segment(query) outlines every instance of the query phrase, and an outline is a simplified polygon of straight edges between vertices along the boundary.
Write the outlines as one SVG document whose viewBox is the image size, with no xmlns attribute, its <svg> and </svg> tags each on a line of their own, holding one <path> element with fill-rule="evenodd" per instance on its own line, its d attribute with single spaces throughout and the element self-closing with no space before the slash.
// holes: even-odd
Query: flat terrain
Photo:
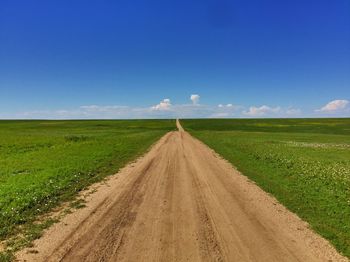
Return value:
<svg viewBox="0 0 350 262">
<path fill-rule="evenodd" d="M 41 214 L 46 212 L 63 200 L 69 199 L 86 186 L 116 172 L 128 162 L 144 152 L 155 142 L 167 132 L 175 129 L 175 120 L 163 120 L 111 121 L 98 120 L 100 121 L 0 121 L 0 240 L 11 237 L 34 220 Z M 28 241 L 40 235 L 40 225 L 29 225 L 30 232 L 25 232 Z"/>
<path fill-rule="evenodd" d="M 333 243 L 343 253 L 350 257 L 350 118 L 336 119 L 238 119 L 182 120 L 182 124 L 191 134 L 205 143 L 230 162 L 240 171 L 254 181 L 262 188 L 273 195 L 285 206 L 310 224 L 313 229 Z"/>
<path fill-rule="evenodd" d="M 178 123 L 179 131 L 174 131 L 167 134 L 142 158 L 125 168 L 105 184 L 98 187 L 95 193 L 89 194 L 86 199 L 87 207 L 67 216 L 47 231 L 43 237 L 35 242 L 33 247 L 22 251 L 17 257 L 23 261 L 157 261 L 346 261 L 324 240 L 307 228 L 307 224 L 288 211 L 273 198 L 264 192 L 205 145 L 184 131 Z"/>
</svg>

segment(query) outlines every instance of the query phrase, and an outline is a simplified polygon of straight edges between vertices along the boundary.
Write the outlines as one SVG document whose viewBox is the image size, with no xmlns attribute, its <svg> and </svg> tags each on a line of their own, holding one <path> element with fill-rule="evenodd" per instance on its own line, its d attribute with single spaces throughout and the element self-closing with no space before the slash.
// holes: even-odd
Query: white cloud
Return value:
<svg viewBox="0 0 350 262">
<path fill-rule="evenodd" d="M 335 100 L 331 101 L 321 108 L 322 109 L 315 110 L 316 112 L 331 113 L 339 112 L 344 110 L 347 109 L 349 102 L 348 100 Z"/>
<path fill-rule="evenodd" d="M 85 111 L 92 112 L 103 112 L 118 111 L 123 109 L 127 109 L 129 107 L 125 106 L 116 106 L 118 105 L 106 106 L 90 105 L 86 105 L 84 106 L 80 106 L 80 110 L 81 109 Z"/>
<path fill-rule="evenodd" d="M 302 113 L 301 109 L 295 108 L 289 108 L 285 111 L 286 113 L 286 114 L 291 116 L 300 115 Z"/>
<path fill-rule="evenodd" d="M 230 108 L 234 107 L 234 105 L 230 103 L 229 104 L 223 105 L 224 104 L 219 104 L 218 107 L 221 108 Z"/>
<path fill-rule="evenodd" d="M 152 110 L 164 111 L 165 110 L 170 110 L 171 104 L 171 103 L 170 99 L 163 99 L 160 103 L 156 105 L 151 107 Z"/>
<path fill-rule="evenodd" d="M 191 100 L 194 105 L 197 105 L 199 102 L 200 96 L 197 94 L 192 94 L 190 97 Z"/>
<path fill-rule="evenodd" d="M 219 113 L 214 113 L 209 116 L 212 118 L 226 118 L 233 117 L 227 112 L 217 112 Z"/>
<path fill-rule="evenodd" d="M 234 105 L 230 103 L 228 104 L 218 104 L 216 108 L 212 108 L 211 113 L 208 117 L 217 118 L 225 118 L 240 117 L 239 109 L 240 111 L 243 107 L 238 105 Z"/>
<path fill-rule="evenodd" d="M 268 114 L 275 114 L 281 112 L 281 108 L 279 107 L 271 107 L 264 105 L 259 107 L 251 106 L 248 111 L 243 111 L 242 113 L 245 115 L 255 117 L 264 116 Z"/>
</svg>

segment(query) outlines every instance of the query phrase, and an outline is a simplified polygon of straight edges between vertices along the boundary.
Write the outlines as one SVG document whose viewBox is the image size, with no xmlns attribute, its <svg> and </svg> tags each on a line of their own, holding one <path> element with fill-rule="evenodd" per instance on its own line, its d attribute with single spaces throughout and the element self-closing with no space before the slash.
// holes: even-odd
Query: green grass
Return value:
<svg viewBox="0 0 350 262">
<path fill-rule="evenodd" d="M 128 162 L 144 152 L 165 133 L 175 128 L 175 120 L 134 120 L 124 121 L 120 120 L 78 121 L 0 121 L 0 241 L 17 234 L 22 225 L 33 223 L 38 216 L 48 211 L 64 200 L 70 200 L 81 190 L 92 183 L 100 180 L 106 176 L 114 173 Z M 35 235 L 40 234 L 41 227 L 36 225 Z M 83 203 L 76 202 L 77 207 L 82 207 Z M 31 224 L 30 230 L 35 229 L 35 225 Z M 7 255 L 2 253 L 0 260 Z"/>
<path fill-rule="evenodd" d="M 287 207 L 309 223 L 313 229 L 329 240 L 340 251 L 350 258 L 350 119 L 218 119 L 204 120 L 181 120 L 183 127 L 193 135 L 201 140 L 232 163 L 245 175 L 254 181 L 266 191 L 272 194 Z"/>
</svg>

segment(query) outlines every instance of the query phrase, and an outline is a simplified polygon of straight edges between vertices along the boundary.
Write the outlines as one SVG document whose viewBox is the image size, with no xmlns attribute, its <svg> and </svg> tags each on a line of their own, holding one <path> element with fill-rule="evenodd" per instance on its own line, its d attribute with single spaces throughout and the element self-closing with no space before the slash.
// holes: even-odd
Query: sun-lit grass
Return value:
<svg viewBox="0 0 350 262">
<path fill-rule="evenodd" d="M 0 239 L 7 238 L 18 231 L 19 226 L 33 221 L 38 215 L 49 210 L 63 200 L 69 199 L 86 186 L 116 172 L 121 167 L 137 156 L 145 152 L 150 145 L 156 141 L 168 131 L 175 129 L 175 122 L 171 120 L 153 120 L 115 121 L 109 120 L 91 121 L 0 121 Z"/>
<path fill-rule="evenodd" d="M 281 202 L 291 210 L 310 223 L 311 227 L 332 242 L 345 255 L 350 256 L 350 119 L 217 119 L 213 120 L 181 120 L 183 127 L 196 137 L 203 141 L 232 163 L 244 174 L 256 182 L 266 191 L 272 193 Z"/>
</svg>

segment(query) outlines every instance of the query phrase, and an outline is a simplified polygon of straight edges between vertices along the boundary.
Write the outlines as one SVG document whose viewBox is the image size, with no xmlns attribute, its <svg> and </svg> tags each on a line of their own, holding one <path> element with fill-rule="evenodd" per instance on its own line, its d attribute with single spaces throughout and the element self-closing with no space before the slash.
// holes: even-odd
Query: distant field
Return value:
<svg viewBox="0 0 350 262">
<path fill-rule="evenodd" d="M 272 193 L 278 200 L 305 220 L 309 222 L 312 228 L 331 241 L 341 252 L 350 257 L 350 119 L 230 119 L 220 119 L 210 120 L 204 119 L 202 120 L 181 120 L 183 127 L 193 135 L 204 142 L 232 163 L 245 175 L 252 179 L 266 191 Z"/>
<path fill-rule="evenodd" d="M 175 121 L 171 120 L 95 121 L 0 121 L 0 240 L 5 238 L 16 232 L 18 225 L 30 222 L 38 215 L 50 209 L 60 201 L 71 198 L 74 194 L 93 182 L 97 181 L 108 175 L 115 173 L 118 169 L 137 156 L 146 151 L 148 147 L 167 132 L 175 128 Z"/>
</svg>

